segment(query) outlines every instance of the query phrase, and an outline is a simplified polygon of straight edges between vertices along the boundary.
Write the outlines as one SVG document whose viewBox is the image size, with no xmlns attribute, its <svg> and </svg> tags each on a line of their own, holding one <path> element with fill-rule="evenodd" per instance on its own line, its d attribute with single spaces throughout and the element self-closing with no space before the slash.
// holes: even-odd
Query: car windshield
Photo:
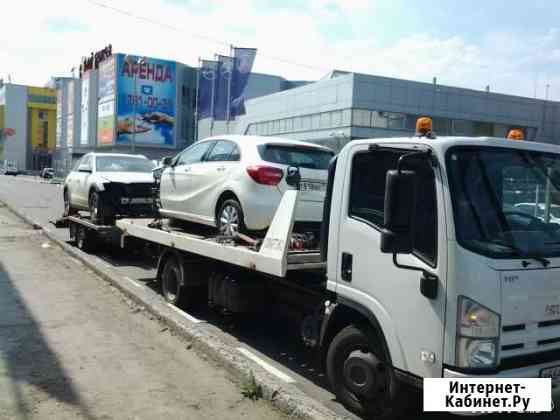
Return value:
<svg viewBox="0 0 560 420">
<path fill-rule="evenodd" d="M 451 148 L 447 156 L 447 164 L 452 192 L 455 224 L 457 239 L 462 246 L 475 252 L 498 258 L 533 257 L 545 257 L 560 256 L 560 221 L 555 219 L 559 213 L 560 197 L 560 155 L 530 151 L 510 149 L 470 147 Z"/>
<path fill-rule="evenodd" d="M 96 160 L 96 170 L 99 172 L 151 172 L 154 167 L 154 163 L 147 159 L 123 156 L 98 156 Z"/>
<path fill-rule="evenodd" d="M 258 146 L 258 148 L 261 159 L 268 162 L 293 166 L 311 169 L 315 169 L 324 170 L 328 169 L 329 163 L 334 155 L 331 151 L 315 148 L 302 146 L 274 145 L 266 144 Z"/>
</svg>

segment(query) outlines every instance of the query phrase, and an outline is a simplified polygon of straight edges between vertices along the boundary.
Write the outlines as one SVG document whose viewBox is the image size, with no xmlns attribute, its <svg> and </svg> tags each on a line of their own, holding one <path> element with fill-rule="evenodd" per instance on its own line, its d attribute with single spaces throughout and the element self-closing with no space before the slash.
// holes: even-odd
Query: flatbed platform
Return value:
<svg viewBox="0 0 560 420">
<path fill-rule="evenodd" d="M 321 262 L 319 250 L 301 250 L 293 251 L 289 250 L 289 239 L 292 233 L 294 209 L 297 201 L 297 191 L 290 191 L 285 193 L 276 213 L 266 236 L 259 247 L 239 243 L 232 238 L 227 238 L 216 236 L 206 236 L 174 228 L 165 223 L 154 223 L 154 219 L 121 219 L 116 222 L 116 226 L 121 230 L 124 237 L 129 236 L 183 251 L 279 277 L 285 277 L 288 270 L 325 270 L 325 263 Z"/>
</svg>

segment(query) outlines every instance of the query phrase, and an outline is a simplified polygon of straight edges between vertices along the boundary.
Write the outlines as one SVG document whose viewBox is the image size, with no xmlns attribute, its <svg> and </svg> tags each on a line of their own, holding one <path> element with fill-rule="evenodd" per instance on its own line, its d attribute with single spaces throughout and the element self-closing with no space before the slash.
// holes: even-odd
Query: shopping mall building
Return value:
<svg viewBox="0 0 560 420">
<path fill-rule="evenodd" d="M 0 83 L 0 167 L 9 162 L 20 170 L 31 169 L 39 170 L 43 167 L 51 165 L 53 152 L 55 147 L 56 117 L 56 92 L 52 89 L 8 83 Z"/>
<path fill-rule="evenodd" d="M 510 128 L 521 128 L 528 140 L 560 144 L 560 103 L 556 102 L 494 93 L 489 90 L 482 91 L 439 85 L 435 79 L 433 83 L 424 83 L 362 74 L 333 71 L 324 78 L 316 82 L 246 101 L 246 115 L 228 123 L 206 119 L 199 122 L 198 138 L 228 133 L 279 136 L 325 144 L 339 150 L 346 142 L 355 139 L 406 136 L 413 135 L 417 116 L 429 116 L 433 118 L 436 135 L 505 137 Z"/>
</svg>

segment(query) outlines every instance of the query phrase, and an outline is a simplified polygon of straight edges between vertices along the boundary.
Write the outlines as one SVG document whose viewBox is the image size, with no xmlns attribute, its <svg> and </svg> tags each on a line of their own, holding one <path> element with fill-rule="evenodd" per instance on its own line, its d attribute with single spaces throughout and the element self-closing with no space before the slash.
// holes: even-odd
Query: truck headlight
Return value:
<svg viewBox="0 0 560 420">
<path fill-rule="evenodd" d="M 500 316 L 496 313 L 472 300 L 466 297 L 460 296 L 458 302 L 457 334 L 456 351 L 457 366 L 464 368 L 492 368 L 497 367 L 500 325 Z"/>
</svg>

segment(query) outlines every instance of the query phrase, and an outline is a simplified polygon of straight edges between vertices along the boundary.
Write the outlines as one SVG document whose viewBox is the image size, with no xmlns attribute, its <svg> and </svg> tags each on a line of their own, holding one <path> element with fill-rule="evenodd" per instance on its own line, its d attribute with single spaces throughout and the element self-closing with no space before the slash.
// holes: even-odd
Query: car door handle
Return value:
<svg viewBox="0 0 560 420">
<path fill-rule="evenodd" d="M 185 167 L 183 171 L 186 172 L 190 172 L 191 170 L 191 168 L 189 167 Z"/>
<path fill-rule="evenodd" d="M 226 167 L 224 166 L 220 166 L 222 167 L 218 167 L 217 170 L 218 171 L 225 171 L 226 169 Z"/>
</svg>

